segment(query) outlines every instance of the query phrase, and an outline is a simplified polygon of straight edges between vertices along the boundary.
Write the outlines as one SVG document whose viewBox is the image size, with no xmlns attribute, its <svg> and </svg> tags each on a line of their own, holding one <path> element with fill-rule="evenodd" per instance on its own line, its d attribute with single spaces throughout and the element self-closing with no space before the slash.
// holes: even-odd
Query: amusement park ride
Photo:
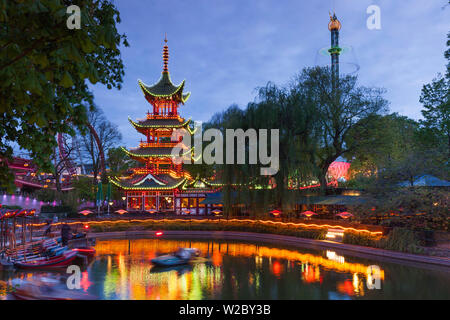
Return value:
<svg viewBox="0 0 450 320">
<path fill-rule="evenodd" d="M 41 189 L 56 189 L 56 182 L 53 173 L 38 172 L 38 169 L 31 159 L 26 159 L 22 157 L 14 157 L 11 161 L 7 161 L 8 167 L 13 171 L 15 178 L 15 184 L 18 189 L 26 189 L 30 190 Z M 72 189 L 72 181 L 77 178 L 79 174 L 82 174 L 81 170 L 76 169 L 79 167 L 74 163 L 73 157 L 67 147 L 68 143 L 64 134 L 58 133 L 57 138 L 58 147 L 57 155 L 63 167 L 63 171 L 60 177 L 60 181 L 61 191 L 67 191 Z M 106 169 L 104 153 L 102 145 L 98 135 L 94 128 L 91 124 L 87 123 L 87 126 L 97 145 L 99 151 L 101 172 L 105 172 Z M 78 148 L 77 141 L 75 140 L 71 142 L 74 144 L 74 148 Z"/>
</svg>

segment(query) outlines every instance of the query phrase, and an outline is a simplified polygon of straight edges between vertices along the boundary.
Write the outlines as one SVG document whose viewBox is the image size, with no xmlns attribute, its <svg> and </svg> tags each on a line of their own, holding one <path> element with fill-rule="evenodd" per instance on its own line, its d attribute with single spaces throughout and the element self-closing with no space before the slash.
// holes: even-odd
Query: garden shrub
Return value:
<svg viewBox="0 0 450 320">
<path fill-rule="evenodd" d="M 326 228 L 309 229 L 303 228 L 291 227 L 272 225 L 265 225 L 261 223 L 235 222 L 215 221 L 201 222 L 192 222 L 188 221 L 182 222 L 176 221 L 172 222 L 145 221 L 138 223 L 133 222 L 129 223 L 99 224 L 91 224 L 91 230 L 95 232 L 118 231 L 130 230 L 137 227 L 147 230 L 157 230 L 161 229 L 168 230 L 181 230 L 204 231 L 236 231 L 260 233 L 278 234 L 319 240 L 324 239 L 327 232 Z"/>
<path fill-rule="evenodd" d="M 351 231 L 346 231 L 344 234 L 343 239 L 343 243 L 350 244 L 365 246 L 375 247 L 379 247 L 380 245 L 381 238 L 373 236 L 367 233 Z"/>
<path fill-rule="evenodd" d="M 411 230 L 404 228 L 393 228 L 388 237 L 382 241 L 382 247 L 385 249 L 398 251 L 412 253 L 422 253 L 423 249 L 420 246 L 420 240 L 417 233 Z"/>
</svg>

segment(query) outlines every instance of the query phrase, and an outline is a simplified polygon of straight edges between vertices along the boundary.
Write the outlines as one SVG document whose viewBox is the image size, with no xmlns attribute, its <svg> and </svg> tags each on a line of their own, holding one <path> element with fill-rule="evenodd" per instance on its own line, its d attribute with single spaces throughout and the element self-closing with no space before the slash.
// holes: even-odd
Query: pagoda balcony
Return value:
<svg viewBox="0 0 450 320">
<path fill-rule="evenodd" d="M 182 119 L 178 114 L 169 114 L 171 113 L 165 114 L 161 113 L 157 114 L 151 113 L 147 113 L 146 118 L 147 120 L 162 119 L 177 119 L 181 121 L 183 121 L 183 117 Z"/>
<path fill-rule="evenodd" d="M 158 148 L 156 147 L 165 148 L 173 148 L 179 144 L 181 142 L 176 141 L 174 142 L 140 142 L 139 144 L 139 148 L 153 148 L 151 147 Z"/>
<path fill-rule="evenodd" d="M 168 174 L 173 177 L 177 177 L 177 178 L 183 175 L 181 172 L 173 168 L 145 168 L 140 167 L 140 168 L 132 168 L 133 174 L 139 175 L 146 174 Z"/>
</svg>

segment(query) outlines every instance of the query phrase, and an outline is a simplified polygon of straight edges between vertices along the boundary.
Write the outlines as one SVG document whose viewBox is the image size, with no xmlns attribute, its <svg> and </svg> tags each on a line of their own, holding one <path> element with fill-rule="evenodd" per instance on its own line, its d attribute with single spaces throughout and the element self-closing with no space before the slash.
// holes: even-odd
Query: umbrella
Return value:
<svg viewBox="0 0 450 320">
<path fill-rule="evenodd" d="M 222 211 L 218 209 L 213 209 L 215 210 L 210 211 L 216 215 L 218 215 L 222 213 Z"/>
<path fill-rule="evenodd" d="M 84 211 L 80 211 L 79 213 L 86 216 L 94 212 L 90 211 L 91 210 L 82 210 Z"/>
<path fill-rule="evenodd" d="M 310 211 L 304 211 L 306 212 L 302 212 L 301 214 L 307 216 L 305 217 L 310 217 L 314 215 L 317 215 L 317 213 Z"/>
<path fill-rule="evenodd" d="M 276 217 L 280 215 L 281 213 L 281 211 L 274 209 L 276 210 L 272 210 L 270 213 L 274 216 Z"/>
<path fill-rule="evenodd" d="M 115 212 L 121 215 L 125 213 L 127 213 L 127 211 L 123 209 L 122 209 L 115 211 Z"/>
<path fill-rule="evenodd" d="M 354 215 L 348 212 L 342 212 L 337 214 L 336 215 L 336 216 L 340 216 L 341 218 L 346 219 L 354 216 Z"/>
</svg>

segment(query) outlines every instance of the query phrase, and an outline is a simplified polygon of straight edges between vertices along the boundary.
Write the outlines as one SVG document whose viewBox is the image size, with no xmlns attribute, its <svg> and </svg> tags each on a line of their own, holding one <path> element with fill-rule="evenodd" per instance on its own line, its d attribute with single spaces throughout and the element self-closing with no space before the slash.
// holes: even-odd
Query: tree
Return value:
<svg viewBox="0 0 450 320">
<path fill-rule="evenodd" d="M 100 145 L 97 144 L 96 138 L 91 131 L 83 135 L 81 133 L 81 146 L 85 159 L 92 164 L 93 172 L 93 184 L 97 184 L 97 177 L 101 169 L 101 153 L 105 154 L 112 148 L 121 141 L 122 137 L 118 129 L 117 125 L 111 123 L 105 116 L 102 110 L 96 107 L 94 110 L 88 112 L 88 122 L 94 129 L 99 139 Z M 106 183 L 106 173 L 103 169 L 101 173 L 103 183 Z"/>
<path fill-rule="evenodd" d="M 84 126 L 86 121 L 86 107 L 93 107 L 93 94 L 89 92 L 87 80 L 93 83 L 99 82 L 110 88 L 115 87 L 120 89 L 124 70 L 119 48 L 121 44 L 128 46 L 125 35 L 118 33 L 116 26 L 120 21 L 119 13 L 111 0 L 81 0 L 77 3 L 81 10 L 81 29 L 69 29 L 66 22 L 69 16 L 66 12 L 71 2 L 60 0 L 14 0 L 0 2 L 0 137 L 0 158 L 8 158 L 12 156 L 11 144 L 16 143 L 23 149 L 29 151 L 34 162 L 45 171 L 50 169 L 51 164 L 49 160 L 56 143 L 55 137 L 58 132 L 74 134 L 73 126 Z M 2 165 L 0 169 L 0 184 L 7 184 L 12 176 L 8 174 L 6 166 Z"/>
<path fill-rule="evenodd" d="M 372 116 L 368 126 L 361 130 L 357 127 L 349 131 L 346 141 L 347 144 L 354 145 L 354 139 L 363 139 L 366 143 L 355 146 L 347 155 L 352 162 L 351 169 L 352 175 L 361 174 L 365 176 L 377 175 L 393 165 L 402 161 L 410 154 L 420 150 L 417 139 L 419 127 L 419 123 L 404 116 L 394 113 L 384 116 L 376 115 Z"/>
<path fill-rule="evenodd" d="M 135 160 L 130 159 L 123 151 L 120 147 L 113 147 L 108 150 L 107 157 L 107 163 L 110 170 L 109 174 L 113 176 L 119 176 L 124 174 L 127 170 L 135 165 Z"/>
<path fill-rule="evenodd" d="M 72 161 L 73 154 L 75 149 L 73 145 L 69 145 L 65 139 L 63 148 L 66 150 L 65 154 L 61 154 L 55 150 L 51 158 L 53 163 L 52 168 L 52 174 L 55 181 L 56 193 L 61 193 L 61 178 L 64 172 L 69 169 L 67 164 Z"/>
<path fill-rule="evenodd" d="M 449 62 L 447 65 L 447 72 L 445 77 L 440 74 L 429 84 L 423 85 L 420 101 L 424 106 L 424 110 L 422 112 L 424 119 L 421 123 L 423 127 L 423 134 L 427 143 L 431 144 L 436 148 L 444 148 L 447 158 L 450 157 L 450 34 L 449 32 L 447 38 L 448 38 L 447 45 L 449 49 L 445 52 L 445 56 Z"/>
<path fill-rule="evenodd" d="M 359 136 L 354 136 L 350 143 L 346 141 L 350 131 L 358 129 L 362 133 L 370 127 L 372 116 L 383 113 L 387 110 L 387 101 L 381 96 L 385 93 L 383 89 L 362 87 L 357 85 L 357 77 L 348 75 L 339 78 L 335 87 L 333 77 L 330 68 L 305 68 L 298 78 L 299 88 L 314 106 L 317 114 L 315 133 L 318 141 L 317 148 L 313 160 L 318 169 L 318 175 L 323 193 L 327 185 L 326 177 L 330 164 L 336 160 L 339 156 L 343 156 L 367 142 L 363 133 Z"/>
</svg>

